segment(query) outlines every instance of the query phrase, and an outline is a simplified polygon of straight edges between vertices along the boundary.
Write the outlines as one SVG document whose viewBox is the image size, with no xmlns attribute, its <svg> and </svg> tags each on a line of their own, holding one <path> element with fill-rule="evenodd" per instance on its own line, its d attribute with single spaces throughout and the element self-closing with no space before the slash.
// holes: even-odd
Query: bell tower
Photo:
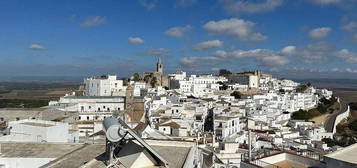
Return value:
<svg viewBox="0 0 357 168">
<path fill-rule="evenodd" d="M 159 56 L 157 63 L 156 72 L 157 72 L 161 74 L 165 73 L 164 72 L 164 69 L 163 64 Z"/>
</svg>

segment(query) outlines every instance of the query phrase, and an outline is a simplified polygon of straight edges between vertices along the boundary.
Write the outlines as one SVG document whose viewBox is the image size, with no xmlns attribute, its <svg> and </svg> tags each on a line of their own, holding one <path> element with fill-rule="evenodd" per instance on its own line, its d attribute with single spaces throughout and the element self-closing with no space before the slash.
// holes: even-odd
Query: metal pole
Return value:
<svg viewBox="0 0 357 168">
<path fill-rule="evenodd" d="M 251 148 L 251 131 L 252 130 L 248 129 L 248 139 L 249 153 L 249 157 L 248 155 L 249 160 L 250 162 L 252 157 Z"/>
<path fill-rule="evenodd" d="M 109 154 L 110 152 L 109 161 L 110 165 L 113 164 L 114 147 L 112 146 L 115 145 L 111 142 L 109 142 L 109 152 L 110 150 Z"/>
<path fill-rule="evenodd" d="M 95 115 L 94 115 L 92 119 L 93 121 L 93 133 L 92 134 L 93 138 L 92 139 L 94 145 L 94 135 L 95 131 L 94 133 L 95 129 L 94 131 L 95 123 L 94 119 Z"/>
</svg>

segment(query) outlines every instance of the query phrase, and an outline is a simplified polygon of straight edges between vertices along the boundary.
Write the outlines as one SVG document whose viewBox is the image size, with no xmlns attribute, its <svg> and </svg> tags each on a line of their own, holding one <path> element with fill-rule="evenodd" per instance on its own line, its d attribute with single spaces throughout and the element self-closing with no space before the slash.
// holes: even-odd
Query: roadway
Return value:
<svg viewBox="0 0 357 168">
<path fill-rule="evenodd" d="M 334 124 L 337 116 L 342 113 L 346 111 L 348 108 L 348 104 L 342 100 L 340 98 L 340 109 L 338 111 L 334 111 L 325 122 L 324 125 L 326 131 L 329 132 L 333 132 Z"/>
</svg>

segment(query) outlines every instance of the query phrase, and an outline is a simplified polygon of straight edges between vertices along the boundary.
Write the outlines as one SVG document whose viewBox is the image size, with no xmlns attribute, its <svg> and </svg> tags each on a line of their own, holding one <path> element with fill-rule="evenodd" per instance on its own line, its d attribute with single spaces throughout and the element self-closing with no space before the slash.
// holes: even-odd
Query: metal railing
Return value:
<svg viewBox="0 0 357 168">
<path fill-rule="evenodd" d="M 254 165 L 257 166 L 262 167 L 277 168 L 283 168 L 276 165 L 272 164 L 259 160 L 253 160 L 255 161 L 250 161 L 249 163 Z"/>
<path fill-rule="evenodd" d="M 242 154 L 241 160 L 246 163 L 247 163 L 260 167 L 264 167 L 268 166 L 272 168 L 282 168 L 273 164 L 267 163 L 263 161 L 260 160 L 261 158 L 273 155 L 279 153 L 284 152 L 297 155 L 300 156 L 305 157 L 319 161 L 323 161 L 323 155 L 320 154 L 315 152 L 305 151 L 301 151 L 283 150 L 285 149 L 278 150 L 264 149 L 260 149 L 262 150 L 254 151 L 251 154 L 251 158 L 249 158 L 249 153 L 246 153 Z"/>
<path fill-rule="evenodd" d="M 252 152 L 252 155 L 250 159 L 249 157 L 249 153 L 244 153 L 241 158 L 242 158 L 242 162 L 243 162 L 259 167 L 279 168 L 283 168 L 276 165 L 269 163 L 265 162 L 259 159 L 262 157 L 276 153 L 277 153 L 277 151 L 267 150 L 268 149 L 263 149 L 261 150 Z"/>
</svg>

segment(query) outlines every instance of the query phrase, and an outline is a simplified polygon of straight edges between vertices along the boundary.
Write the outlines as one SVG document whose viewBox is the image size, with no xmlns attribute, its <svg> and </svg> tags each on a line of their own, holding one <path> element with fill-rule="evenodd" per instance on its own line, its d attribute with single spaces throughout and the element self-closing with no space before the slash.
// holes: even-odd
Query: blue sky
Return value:
<svg viewBox="0 0 357 168">
<path fill-rule="evenodd" d="M 157 57 L 161 57 L 165 64 L 166 72 L 174 72 L 178 70 L 185 70 L 192 73 L 212 73 L 221 68 L 225 68 L 235 72 L 258 69 L 284 77 L 299 78 L 317 77 L 357 78 L 357 12 L 357 0 L 201 0 L 63 0 L 59 1 L 38 0 L 34 1 L 16 0 L 1 0 L 0 5 L 0 18 L 2 22 L 0 29 L 0 76 L 86 76 L 104 74 L 117 74 L 121 76 L 129 76 L 136 72 L 154 71 Z"/>
</svg>

